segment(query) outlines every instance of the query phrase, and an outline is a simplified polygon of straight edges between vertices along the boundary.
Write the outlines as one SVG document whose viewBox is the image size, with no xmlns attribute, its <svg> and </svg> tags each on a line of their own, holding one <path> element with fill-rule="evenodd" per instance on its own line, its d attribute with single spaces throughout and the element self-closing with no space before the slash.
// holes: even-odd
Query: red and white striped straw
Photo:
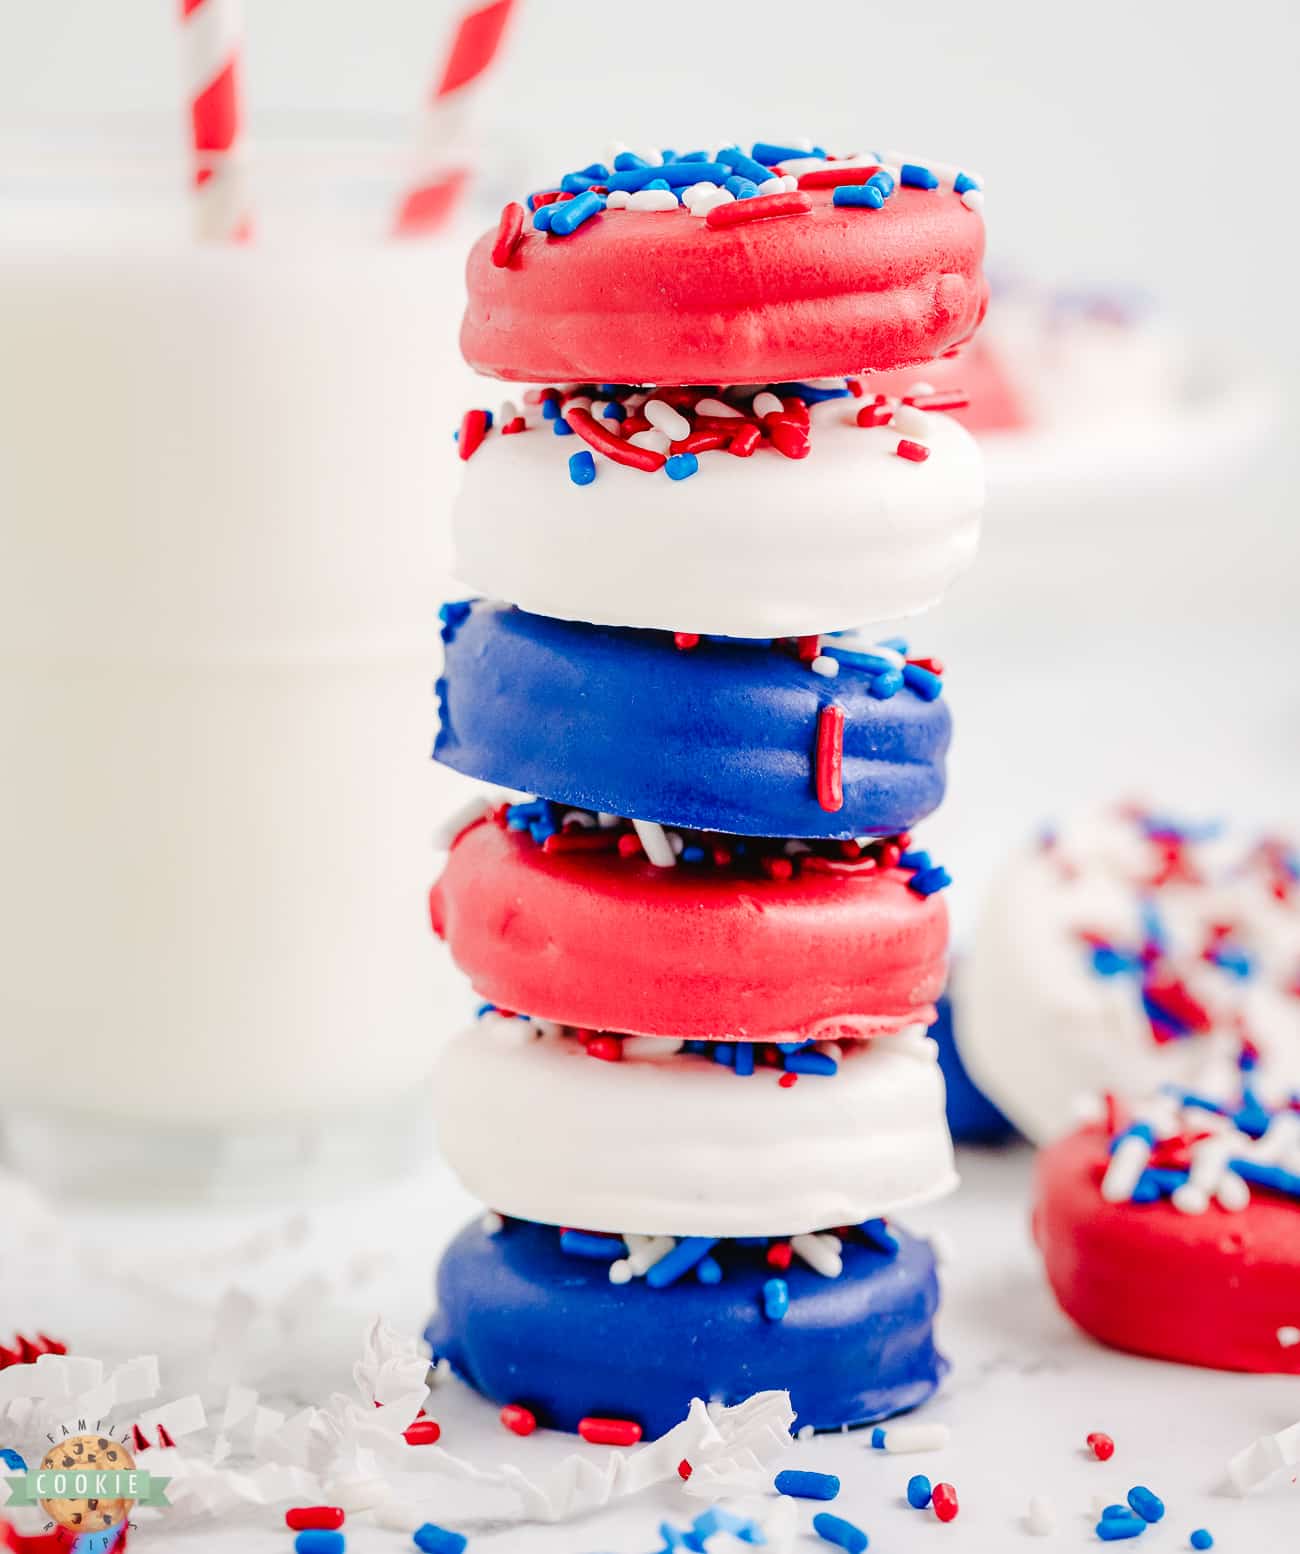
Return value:
<svg viewBox="0 0 1300 1554">
<path fill-rule="evenodd" d="M 203 240 L 241 242 L 251 236 L 252 224 L 243 158 L 245 132 L 239 80 L 243 49 L 243 29 L 238 0 L 180 0 L 183 39 L 187 74 L 186 87 L 191 119 L 197 233 Z"/>
<path fill-rule="evenodd" d="M 461 15 L 440 75 L 430 96 L 421 136 L 418 170 L 400 203 L 394 223 L 394 235 L 405 237 L 424 235 L 448 223 L 472 171 L 457 141 L 471 94 L 466 89 L 489 68 L 497 54 L 515 0 L 493 0 Z"/>
</svg>

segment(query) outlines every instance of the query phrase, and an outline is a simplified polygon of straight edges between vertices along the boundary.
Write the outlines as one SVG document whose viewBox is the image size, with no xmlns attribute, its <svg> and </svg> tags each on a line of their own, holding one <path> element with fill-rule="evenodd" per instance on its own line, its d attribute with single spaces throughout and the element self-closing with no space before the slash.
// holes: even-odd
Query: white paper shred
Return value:
<svg viewBox="0 0 1300 1554">
<path fill-rule="evenodd" d="M 1252 1488 L 1262 1483 L 1284 1468 L 1300 1465 L 1300 1421 L 1275 1434 L 1260 1437 L 1235 1455 L 1227 1465 L 1228 1480 L 1239 1495 L 1244 1495 Z"/>
</svg>

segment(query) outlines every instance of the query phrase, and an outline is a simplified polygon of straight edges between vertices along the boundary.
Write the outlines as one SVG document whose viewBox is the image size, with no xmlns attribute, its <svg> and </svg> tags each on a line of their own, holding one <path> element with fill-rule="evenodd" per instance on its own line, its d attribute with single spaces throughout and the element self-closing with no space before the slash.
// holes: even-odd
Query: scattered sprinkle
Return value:
<svg viewBox="0 0 1300 1554">
<path fill-rule="evenodd" d="M 832 1474 L 811 1471 L 789 1469 L 779 1472 L 775 1477 L 774 1486 L 778 1494 L 799 1498 L 826 1501 L 834 1500 L 839 1495 L 841 1484 L 839 1478 Z"/>
<path fill-rule="evenodd" d="M 926 1508 L 930 1505 L 932 1497 L 932 1485 L 930 1479 L 922 1474 L 916 1474 L 909 1479 L 906 1489 L 906 1497 L 909 1505 L 915 1509 L 921 1510 Z"/>
<path fill-rule="evenodd" d="M 1138 1485 L 1130 1489 L 1126 1497 L 1129 1507 L 1147 1523 L 1158 1523 L 1165 1516 L 1165 1507 L 1163 1501 L 1146 1486 Z"/>
<path fill-rule="evenodd" d="M 596 464 L 591 452 L 584 449 L 570 456 L 568 462 L 570 478 L 575 485 L 583 486 L 592 484 L 596 478 Z M 561 423 L 557 421 L 555 426 L 559 427 Z"/>
<path fill-rule="evenodd" d="M 522 1404 L 509 1404 L 502 1408 L 499 1416 L 502 1424 L 513 1433 L 519 1436 L 530 1436 L 538 1426 L 534 1413 Z"/>
<path fill-rule="evenodd" d="M 632 1446 L 641 1439 L 642 1432 L 640 1424 L 630 1420 L 594 1417 L 580 1419 L 577 1432 L 584 1441 L 595 1444 L 618 1446 Z"/>
<path fill-rule="evenodd" d="M 1086 1438 L 1086 1444 L 1089 1450 L 1098 1461 L 1107 1461 L 1113 1456 L 1115 1449 L 1115 1443 L 1109 1435 L 1103 1432 L 1092 1432 Z"/>
<path fill-rule="evenodd" d="M 316 1529 L 327 1530 L 336 1530 L 343 1525 L 345 1518 L 344 1510 L 340 1507 L 319 1506 L 292 1508 L 285 1513 L 285 1525 L 292 1530 L 297 1531 Z"/>
<path fill-rule="evenodd" d="M 867 1534 L 854 1524 L 829 1512 L 820 1512 L 813 1517 L 813 1529 L 824 1541 L 846 1551 L 850 1554 L 862 1554 L 868 1547 L 869 1542 Z"/>
<path fill-rule="evenodd" d="M 934 1486 L 932 1498 L 934 1512 L 940 1522 L 949 1523 L 957 1517 L 959 1508 L 956 1490 L 950 1483 L 940 1482 Z"/>
</svg>

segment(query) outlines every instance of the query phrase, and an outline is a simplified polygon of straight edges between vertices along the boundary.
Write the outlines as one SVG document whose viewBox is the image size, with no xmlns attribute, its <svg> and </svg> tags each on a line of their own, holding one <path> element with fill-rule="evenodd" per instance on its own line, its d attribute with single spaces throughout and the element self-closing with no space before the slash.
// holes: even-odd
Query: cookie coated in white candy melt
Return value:
<svg viewBox="0 0 1300 1554">
<path fill-rule="evenodd" d="M 508 1216 L 596 1231 L 724 1237 L 800 1233 L 865 1221 L 940 1197 L 956 1186 L 951 1144 L 943 1123 L 943 1086 L 934 1044 L 919 1027 L 866 1043 L 844 1043 L 835 1075 L 805 1074 L 783 1087 L 779 1070 L 763 1067 L 746 1077 L 661 1037 L 628 1039 L 621 1062 L 588 1056 L 579 1040 L 554 1028 L 489 1014 L 451 1040 L 441 1056 L 434 1083 L 438 1140 L 447 1159 L 470 1192 Z"/>
<path fill-rule="evenodd" d="M 1243 1038 L 1259 1052 L 1251 1083 L 1263 1097 L 1290 1091 L 1300 1080 L 1300 883 L 1288 844 L 1218 827 L 1186 828 L 1129 805 L 1086 810 L 1011 859 L 994 883 L 965 966 L 957 1015 L 961 1056 L 978 1084 L 1031 1140 L 1044 1144 L 1068 1130 L 1103 1091 L 1141 1097 L 1168 1083 L 1218 1094 L 1239 1087 L 1237 1064 Z M 1143 997 L 1190 1014 L 1179 1031 L 1157 1030 Z M 1114 951 L 1126 964 L 1106 975 L 1096 967 L 1094 944 L 1103 958 Z M 1137 962 L 1158 939 L 1164 945 L 1146 976 Z"/>
<path fill-rule="evenodd" d="M 686 480 L 628 467 L 595 453 L 596 477 L 589 485 L 575 485 L 568 475 L 568 456 L 587 447 L 577 435 L 555 437 L 551 422 L 532 415 L 528 431 L 488 436 L 467 461 L 453 515 L 456 577 L 471 589 L 542 615 L 604 624 L 745 637 L 812 635 L 915 614 L 932 606 L 975 558 L 984 490 L 981 455 L 970 433 L 942 412 L 919 412 L 929 456 L 918 462 L 895 452 L 904 433 L 894 426 L 859 427 L 855 419 L 862 399 L 835 399 L 810 406 L 811 450 L 798 460 L 763 446 L 747 458 L 716 450 L 699 454 L 697 471 Z"/>
</svg>

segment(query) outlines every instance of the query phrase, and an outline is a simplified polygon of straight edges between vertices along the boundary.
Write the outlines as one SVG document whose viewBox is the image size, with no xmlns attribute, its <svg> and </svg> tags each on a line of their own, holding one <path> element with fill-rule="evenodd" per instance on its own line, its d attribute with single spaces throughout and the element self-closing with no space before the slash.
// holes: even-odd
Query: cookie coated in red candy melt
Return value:
<svg viewBox="0 0 1300 1554">
<path fill-rule="evenodd" d="M 432 925 L 481 996 L 502 1008 L 582 1028 L 691 1039 L 777 1040 L 882 1035 L 933 1020 L 946 969 L 947 915 L 940 894 L 923 897 L 908 888 L 909 871 L 892 869 L 857 875 L 800 872 L 775 880 L 729 869 L 657 868 L 643 858 L 591 852 L 544 853 L 528 836 L 483 820 L 459 833 L 430 898 Z"/>
<path fill-rule="evenodd" d="M 496 229 L 477 241 L 467 264 L 468 305 L 461 331 L 461 352 L 480 373 L 514 381 L 694 384 L 769 382 L 890 370 L 933 359 L 969 340 L 984 316 L 989 292 L 982 271 L 984 228 L 982 216 L 951 191 L 899 187 L 880 211 L 834 206 L 832 189 L 808 190 L 811 210 L 778 219 L 716 228 L 682 208 L 652 213 L 606 209 L 564 238 L 526 228 L 505 266 L 493 262 Z"/>
<path fill-rule="evenodd" d="M 1213 1205 L 1202 1215 L 1183 1214 L 1168 1201 L 1145 1204 L 1105 1202 L 1099 1189 L 1108 1158 L 1106 1132 L 1100 1125 L 1081 1128 L 1038 1153 L 1032 1227 L 1054 1293 L 1063 1310 L 1083 1329 L 1111 1348 L 1217 1369 L 1300 1375 L 1300 1346 L 1285 1346 L 1278 1330 L 1296 1324 L 1300 1281 L 1300 1206 L 1274 1195 L 1257 1190 L 1246 1210 L 1231 1213 Z"/>
</svg>

